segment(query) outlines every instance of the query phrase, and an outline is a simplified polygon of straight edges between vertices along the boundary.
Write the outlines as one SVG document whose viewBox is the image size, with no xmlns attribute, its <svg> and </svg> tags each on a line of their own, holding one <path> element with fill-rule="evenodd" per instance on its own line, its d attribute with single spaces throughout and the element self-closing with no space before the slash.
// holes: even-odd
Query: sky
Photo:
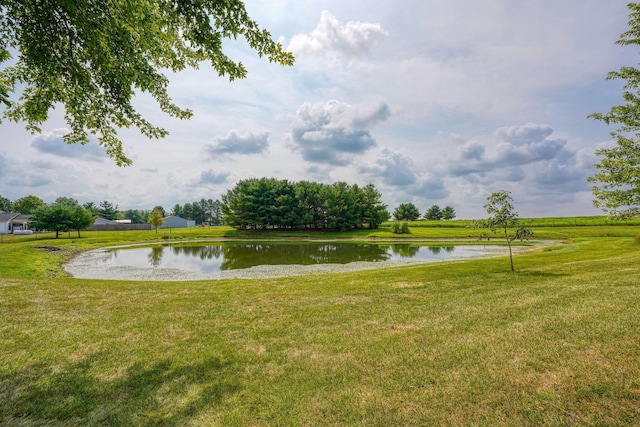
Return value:
<svg viewBox="0 0 640 427">
<path fill-rule="evenodd" d="M 336 1 L 247 0 L 248 13 L 296 56 L 294 67 L 282 67 L 256 55 L 241 39 L 223 44 L 228 55 L 248 68 L 248 78 L 231 82 L 206 66 L 169 75 L 169 92 L 176 104 L 194 111 L 192 120 L 177 120 L 162 113 L 147 94 L 137 96 L 135 105 L 150 122 L 165 127 L 171 134 L 162 140 L 150 140 L 132 128 L 118 132 L 134 165 L 119 168 L 94 141 L 82 147 L 61 142 L 67 127 L 60 108 L 53 110 L 40 135 L 31 135 L 22 125 L 5 121 L 0 125 L 0 195 L 11 200 L 34 194 L 49 204 L 59 196 L 76 198 L 80 203 L 108 201 L 122 209 L 150 209 L 160 204 L 169 212 L 174 205 L 206 199 L 219 199 L 241 179 L 268 177 L 293 181 L 307 180 L 329 184 L 340 181 L 359 185 L 374 184 L 391 213 L 401 203 L 413 203 L 423 215 L 431 205 L 454 207 L 458 218 L 484 218 L 486 198 L 495 191 L 510 190 L 520 217 L 598 215 L 587 178 L 595 173 L 596 149 L 612 145 L 609 126 L 586 117 L 621 103 L 622 82 L 605 80 L 607 72 L 638 63 L 638 50 L 614 44 L 628 26 L 627 0 L 406 0 L 391 2 L 362 0 Z"/>
</svg>

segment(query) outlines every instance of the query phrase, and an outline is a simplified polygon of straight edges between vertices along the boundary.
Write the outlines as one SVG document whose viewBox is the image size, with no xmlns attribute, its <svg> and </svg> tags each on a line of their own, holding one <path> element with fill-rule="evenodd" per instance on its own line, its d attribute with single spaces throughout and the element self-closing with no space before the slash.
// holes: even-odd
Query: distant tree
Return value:
<svg viewBox="0 0 640 427">
<path fill-rule="evenodd" d="M 442 209 L 442 219 L 445 220 L 451 220 L 455 218 L 456 214 L 455 209 L 451 206 L 446 206 L 446 207 Z"/>
<path fill-rule="evenodd" d="M 87 210 L 78 204 L 72 204 L 68 198 L 59 198 L 59 203 L 54 203 L 48 206 L 44 206 L 37 209 L 30 220 L 30 226 L 36 229 L 52 231 L 56 231 L 56 238 L 59 238 L 59 233 L 73 230 L 77 230 L 78 237 L 81 237 L 80 231 L 90 226 L 94 221 L 94 216 Z"/>
<path fill-rule="evenodd" d="M 246 77 L 247 70 L 242 63 L 231 59 L 223 49 L 227 41 L 243 37 L 257 54 L 282 65 L 293 65 L 293 55 L 288 52 L 251 18 L 242 0 L 200 0 L 196 1 L 130 0 L 126 2 L 77 0 L 71 1 L 33 1 L 1 0 L 0 8 L 0 106 L 7 106 L 3 117 L 25 123 L 28 130 L 38 132 L 53 108 L 61 108 L 70 131 L 64 138 L 64 143 L 88 143 L 90 135 L 95 135 L 109 156 L 120 166 L 130 164 L 117 133 L 118 128 L 136 127 L 148 138 L 162 138 L 168 134 L 164 128 L 153 125 L 137 111 L 134 96 L 145 92 L 157 102 L 159 109 L 169 116 L 184 119 L 191 117 L 191 112 L 174 104 L 168 90 L 168 74 L 207 63 L 217 75 L 226 76 L 231 80 Z"/>
<path fill-rule="evenodd" d="M 81 238 L 80 231 L 86 229 L 94 223 L 95 219 L 94 215 L 89 211 L 85 209 L 80 205 L 76 204 L 77 205 L 69 207 L 71 216 L 70 221 L 70 230 L 77 230 L 78 239 Z"/>
<path fill-rule="evenodd" d="M 72 207 L 79 205 L 78 201 L 75 199 L 61 196 L 56 199 L 53 204 L 60 204 Z"/>
<path fill-rule="evenodd" d="M 13 211 L 18 213 L 25 214 L 32 214 L 41 207 L 45 207 L 46 203 L 38 197 L 33 195 L 28 195 L 13 202 Z"/>
<path fill-rule="evenodd" d="M 43 206 L 34 211 L 30 220 L 30 226 L 38 230 L 56 231 L 55 239 L 59 238 L 59 233 L 67 231 L 72 229 L 72 217 L 71 208 L 63 204 L 54 204 L 50 206 Z"/>
<path fill-rule="evenodd" d="M 617 144 L 611 148 L 605 148 L 595 151 L 601 158 L 600 162 L 596 164 L 597 174 L 587 179 L 592 183 L 596 184 L 592 189 L 595 198 L 594 205 L 614 217 L 628 217 L 640 213 L 640 140 L 640 122 L 638 118 L 640 111 L 640 70 L 630 66 L 626 66 L 617 71 L 612 71 L 607 76 L 607 80 L 618 79 L 626 81 L 623 88 L 623 97 L 625 104 L 612 107 L 608 113 L 594 113 L 588 117 L 602 121 L 608 125 L 614 124 L 620 127 L 611 133 Z M 640 3 L 629 3 L 629 30 L 623 33 L 616 43 L 620 45 L 640 45 Z"/>
<path fill-rule="evenodd" d="M 405 220 L 410 221 L 414 221 L 419 219 L 420 215 L 419 211 L 416 206 L 412 203 L 402 203 L 394 210 L 393 215 L 394 219 L 398 221 Z"/>
<path fill-rule="evenodd" d="M 161 226 L 164 222 L 164 218 L 160 210 L 156 209 L 154 209 L 150 214 L 148 219 L 150 224 L 155 227 L 156 231 L 156 235 L 157 234 L 157 230 L 159 226 Z"/>
<path fill-rule="evenodd" d="M 193 220 L 198 224 L 199 224 L 205 221 L 205 212 L 202 208 L 201 204 L 198 202 L 194 202 L 192 203 L 185 203 L 182 209 L 182 215 L 180 215 L 186 219 Z"/>
<path fill-rule="evenodd" d="M 250 228 L 263 229 L 268 227 L 284 229 L 299 228 L 323 228 L 337 230 L 347 230 L 361 228 L 367 225 L 372 228 L 376 228 L 389 217 L 386 207 L 380 200 L 380 195 L 371 184 L 361 188 L 360 186 L 339 182 L 329 185 L 304 181 L 297 183 L 269 178 L 253 178 L 240 181 L 222 197 L 221 211 L 226 224 L 242 229 Z"/>
<path fill-rule="evenodd" d="M 372 184 L 368 184 L 361 190 L 361 201 L 359 202 L 363 208 L 361 215 L 363 222 L 368 224 L 370 229 L 376 229 L 385 221 L 389 220 L 390 216 L 386 205 L 382 203 L 381 199 L 382 195 L 375 188 Z"/>
<path fill-rule="evenodd" d="M 123 212 L 124 219 L 128 219 L 133 223 L 137 223 L 137 224 L 146 222 L 148 218 L 148 214 L 145 214 L 145 212 L 141 210 L 136 210 L 130 209 Z"/>
<path fill-rule="evenodd" d="M 11 201 L 7 198 L 3 197 L 0 195 L 0 212 L 4 211 L 6 212 L 10 212 L 12 209 L 12 205 Z"/>
<path fill-rule="evenodd" d="M 98 217 L 99 215 L 99 209 L 95 204 L 94 202 L 87 202 L 82 205 L 82 206 L 91 213 L 94 217 Z"/>
<path fill-rule="evenodd" d="M 434 205 L 430 208 L 429 208 L 425 214 L 425 219 L 430 220 L 440 220 L 444 217 L 442 211 L 438 205 Z"/>
<path fill-rule="evenodd" d="M 310 228 L 317 229 L 323 227 L 325 215 L 324 194 L 326 186 L 318 182 L 300 181 L 294 186 L 296 199 L 298 204 L 299 220 L 299 226 L 306 228 Z"/>
<path fill-rule="evenodd" d="M 518 215 L 513 206 L 513 200 L 509 191 L 500 191 L 490 195 L 487 199 L 488 203 L 483 206 L 489 215 L 489 218 L 482 223 L 485 228 L 489 228 L 495 233 L 500 230 L 503 233 L 509 249 L 511 271 L 514 271 L 511 242 L 516 239 L 522 240 L 530 238 L 533 234 L 530 229 L 520 225 Z"/>
<path fill-rule="evenodd" d="M 183 217 L 183 209 L 182 205 L 178 204 L 175 204 L 172 209 L 171 211 L 171 215 L 174 216 Z"/>
<path fill-rule="evenodd" d="M 216 199 L 211 205 L 209 214 L 210 216 L 210 222 L 214 223 L 215 224 L 219 224 L 223 223 L 223 216 L 221 208 L 222 207 L 222 203 L 221 201 Z"/>
<path fill-rule="evenodd" d="M 118 211 L 118 206 L 106 200 L 101 202 L 99 206 L 98 211 L 99 216 L 105 219 L 113 220 L 117 219 Z"/>
<path fill-rule="evenodd" d="M 163 218 L 167 216 L 167 214 L 165 210 L 162 206 L 158 205 L 153 208 L 152 211 L 156 210 L 160 212 Z"/>
</svg>

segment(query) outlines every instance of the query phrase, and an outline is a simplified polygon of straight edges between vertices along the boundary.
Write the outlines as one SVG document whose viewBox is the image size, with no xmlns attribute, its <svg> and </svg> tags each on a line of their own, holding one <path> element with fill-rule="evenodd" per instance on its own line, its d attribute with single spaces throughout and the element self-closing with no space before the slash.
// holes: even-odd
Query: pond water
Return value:
<svg viewBox="0 0 640 427">
<path fill-rule="evenodd" d="M 226 242 L 224 243 L 193 246 L 173 245 L 111 249 L 100 261 L 102 267 L 128 267 L 152 269 L 174 269 L 209 274 L 223 271 L 247 269 L 262 266 L 280 266 L 330 264 L 373 263 L 400 261 L 424 262 L 484 256 L 502 252 L 502 248 L 494 246 L 470 245 L 457 245 L 437 246 L 405 243 L 399 244 L 379 244 L 334 242 L 328 243 L 276 243 L 270 242 L 258 243 Z"/>
</svg>

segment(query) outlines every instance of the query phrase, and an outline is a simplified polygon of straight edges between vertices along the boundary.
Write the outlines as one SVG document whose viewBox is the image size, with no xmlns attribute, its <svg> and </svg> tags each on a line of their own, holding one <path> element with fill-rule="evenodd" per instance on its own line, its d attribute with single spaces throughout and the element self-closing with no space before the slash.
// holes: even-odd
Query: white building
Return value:
<svg viewBox="0 0 640 427">
<path fill-rule="evenodd" d="M 28 230 L 28 222 L 32 215 L 23 215 L 18 213 L 12 212 L 0 212 L 0 234 L 10 234 L 19 231 Z"/>
</svg>

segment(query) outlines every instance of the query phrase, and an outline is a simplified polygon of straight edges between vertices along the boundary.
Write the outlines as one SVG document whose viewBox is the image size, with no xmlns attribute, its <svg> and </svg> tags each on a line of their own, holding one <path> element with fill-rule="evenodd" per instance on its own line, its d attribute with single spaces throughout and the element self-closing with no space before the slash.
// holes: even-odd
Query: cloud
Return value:
<svg viewBox="0 0 640 427">
<path fill-rule="evenodd" d="M 382 103 L 364 108 L 358 108 L 332 99 L 326 103 L 304 104 L 297 111 L 296 118 L 291 126 L 291 131 L 287 136 L 287 140 L 293 149 L 300 152 L 305 160 L 312 163 L 321 163 L 342 166 L 350 164 L 352 155 L 361 154 L 377 145 L 367 128 L 385 120 L 390 116 L 390 109 L 386 104 Z"/>
<path fill-rule="evenodd" d="M 459 149 L 450 163 L 450 173 L 460 176 L 491 171 L 497 169 L 530 164 L 559 157 L 570 157 L 575 154 L 565 150 L 566 140 L 549 138 L 553 132 L 552 127 L 545 125 L 529 124 L 519 126 L 505 127 L 497 129 L 492 138 L 468 141 Z"/>
<path fill-rule="evenodd" d="M 229 173 L 215 173 L 212 169 L 207 171 L 203 171 L 200 175 L 198 182 L 198 184 L 204 185 L 213 184 L 221 184 L 225 183 L 230 175 Z"/>
<path fill-rule="evenodd" d="M 309 35 L 305 34 L 294 35 L 289 44 L 287 50 L 292 51 L 296 56 L 320 54 L 326 54 L 330 55 L 341 54 L 351 57 L 357 57 L 365 55 L 374 43 L 385 38 L 388 34 L 379 24 L 364 22 L 350 21 L 343 25 L 327 11 L 322 11 L 319 24 Z"/>
<path fill-rule="evenodd" d="M 248 133 L 240 135 L 234 131 L 230 131 L 227 136 L 215 138 L 214 143 L 205 145 L 204 150 L 210 160 L 216 160 L 219 154 L 257 154 L 265 152 L 269 145 L 268 141 L 269 133 L 265 132 L 258 134 Z"/>
<path fill-rule="evenodd" d="M 381 151 L 381 156 L 371 164 L 359 167 L 359 172 L 379 178 L 385 184 L 391 186 L 404 186 L 414 184 L 418 178 L 413 168 L 413 164 L 411 159 L 401 154 L 385 148 Z"/>
<path fill-rule="evenodd" d="M 62 137 L 70 131 L 64 128 L 57 128 L 48 133 L 44 133 L 35 137 L 30 145 L 40 152 L 54 155 L 66 158 L 80 159 L 90 161 L 101 162 L 108 158 L 107 154 L 98 144 L 93 141 L 85 145 L 77 144 L 67 144 Z"/>
<path fill-rule="evenodd" d="M 453 180 L 462 180 L 489 193 L 503 188 L 519 193 L 525 191 L 533 209 L 537 204 L 569 203 L 575 193 L 588 193 L 590 188 L 587 179 L 594 171 L 595 156 L 591 147 L 580 147 L 572 149 L 568 140 L 554 137 L 554 130 L 551 126 L 528 123 L 524 125 L 498 128 L 491 136 L 479 136 L 462 144 L 445 163 L 446 175 Z"/>
<path fill-rule="evenodd" d="M 371 164 L 360 166 L 357 170 L 362 174 L 364 174 L 388 187 L 393 187 L 406 193 L 421 199 L 441 199 L 447 197 L 449 193 L 441 177 L 428 173 L 423 173 L 419 174 L 415 170 L 413 162 L 410 158 L 385 147 L 381 152 L 379 157 Z"/>
<path fill-rule="evenodd" d="M 31 188 L 32 187 L 40 187 L 48 185 L 52 183 L 53 181 L 47 177 L 42 175 L 36 174 L 25 174 L 18 177 L 15 177 L 6 181 L 6 184 L 10 186 L 18 186 Z"/>
<path fill-rule="evenodd" d="M 528 124 L 517 126 L 503 127 L 496 130 L 495 134 L 498 140 L 507 141 L 515 145 L 520 145 L 533 144 L 537 142 L 542 141 L 549 137 L 553 133 L 553 129 L 551 126 L 531 123 L 526 123 Z"/>
<path fill-rule="evenodd" d="M 446 198 L 450 195 L 450 191 L 446 187 L 444 182 L 441 177 L 428 174 L 423 174 L 415 185 L 410 186 L 406 189 L 408 194 L 424 199 L 435 200 Z"/>
<path fill-rule="evenodd" d="M 0 177 L 6 175 L 7 165 L 7 161 L 5 156 L 0 154 Z"/>
</svg>

